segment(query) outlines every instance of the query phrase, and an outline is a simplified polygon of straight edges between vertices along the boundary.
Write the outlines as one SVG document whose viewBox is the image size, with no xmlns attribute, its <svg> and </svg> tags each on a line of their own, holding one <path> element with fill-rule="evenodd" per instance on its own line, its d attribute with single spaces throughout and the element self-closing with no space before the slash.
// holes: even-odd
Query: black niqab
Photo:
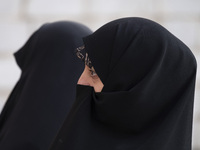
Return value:
<svg viewBox="0 0 200 150">
<path fill-rule="evenodd" d="M 14 54 L 16 60 L 21 70 L 21 76 L 15 87 L 9 97 L 4 107 L 0 117 L 0 150 L 47 150 L 49 146 L 65 119 L 75 98 L 76 84 L 80 75 L 84 68 L 84 65 L 79 60 L 74 53 L 75 48 L 83 44 L 82 37 L 91 34 L 91 30 L 84 25 L 73 22 L 61 21 L 62 22 L 49 23 L 44 25 L 33 34 L 22 48 Z"/>
<path fill-rule="evenodd" d="M 77 97 L 75 102 L 51 149 L 52 150 L 147 150 L 191 150 L 192 121 L 195 80 L 196 74 L 196 61 L 194 56 L 187 46 L 162 26 L 150 20 L 139 18 L 123 18 L 111 22 L 103 26 L 91 35 L 84 38 L 85 48 L 96 71 L 104 84 L 103 92 L 95 93 L 92 87 L 80 85 L 77 86 Z"/>
</svg>

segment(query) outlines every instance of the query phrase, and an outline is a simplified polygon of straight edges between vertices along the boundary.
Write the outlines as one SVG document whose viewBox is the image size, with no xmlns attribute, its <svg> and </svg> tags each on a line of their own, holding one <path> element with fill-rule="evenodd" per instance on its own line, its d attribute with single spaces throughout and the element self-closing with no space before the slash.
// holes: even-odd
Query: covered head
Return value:
<svg viewBox="0 0 200 150">
<path fill-rule="evenodd" d="M 84 42 L 86 50 L 90 58 L 95 69 L 105 86 L 104 87 L 103 91 L 126 91 L 131 89 L 139 83 L 150 76 L 155 78 L 159 75 L 159 79 L 162 77 L 162 81 L 168 83 L 167 78 L 174 84 L 181 81 L 172 82 L 175 78 L 186 77 L 181 80 L 183 80 L 189 76 L 186 74 L 193 73 L 196 69 L 196 62 L 193 55 L 186 45 L 184 44 L 178 39 L 164 28 L 158 24 L 152 21 L 146 19 L 138 18 L 123 18 L 111 22 L 103 26 L 91 35 L 85 38 L 84 37 Z M 165 75 L 160 77 L 160 73 L 164 73 Z M 151 77 L 151 81 L 153 80 Z"/>
</svg>

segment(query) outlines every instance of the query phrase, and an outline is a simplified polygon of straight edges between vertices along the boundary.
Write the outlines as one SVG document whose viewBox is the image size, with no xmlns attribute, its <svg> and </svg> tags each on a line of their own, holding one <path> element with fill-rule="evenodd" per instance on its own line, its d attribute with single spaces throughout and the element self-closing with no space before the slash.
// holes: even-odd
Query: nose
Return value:
<svg viewBox="0 0 200 150">
<path fill-rule="evenodd" d="M 83 85 L 90 85 L 86 78 L 85 78 L 83 74 L 82 74 L 79 79 L 77 83 Z"/>
<path fill-rule="evenodd" d="M 85 85 L 92 86 L 90 81 L 90 77 L 87 72 L 86 68 L 85 68 L 78 81 L 77 84 Z"/>
</svg>

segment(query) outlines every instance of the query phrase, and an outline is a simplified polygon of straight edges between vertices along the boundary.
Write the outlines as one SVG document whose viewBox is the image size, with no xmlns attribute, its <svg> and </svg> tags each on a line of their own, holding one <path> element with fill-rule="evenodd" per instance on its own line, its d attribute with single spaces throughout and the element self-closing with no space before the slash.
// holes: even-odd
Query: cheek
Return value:
<svg viewBox="0 0 200 150">
<path fill-rule="evenodd" d="M 101 78 L 96 78 L 98 79 L 93 79 L 93 86 L 95 90 L 95 92 L 101 92 L 103 88 L 104 85 L 103 84 L 100 79 Z"/>
</svg>

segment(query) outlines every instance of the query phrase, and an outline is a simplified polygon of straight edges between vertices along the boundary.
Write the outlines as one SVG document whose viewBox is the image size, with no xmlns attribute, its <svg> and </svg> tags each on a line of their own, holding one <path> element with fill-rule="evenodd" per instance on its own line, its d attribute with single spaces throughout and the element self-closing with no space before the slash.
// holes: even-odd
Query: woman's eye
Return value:
<svg viewBox="0 0 200 150">
<path fill-rule="evenodd" d="M 95 71 L 91 69 L 90 68 L 90 72 L 91 76 L 96 76 L 97 75 Z"/>
</svg>

